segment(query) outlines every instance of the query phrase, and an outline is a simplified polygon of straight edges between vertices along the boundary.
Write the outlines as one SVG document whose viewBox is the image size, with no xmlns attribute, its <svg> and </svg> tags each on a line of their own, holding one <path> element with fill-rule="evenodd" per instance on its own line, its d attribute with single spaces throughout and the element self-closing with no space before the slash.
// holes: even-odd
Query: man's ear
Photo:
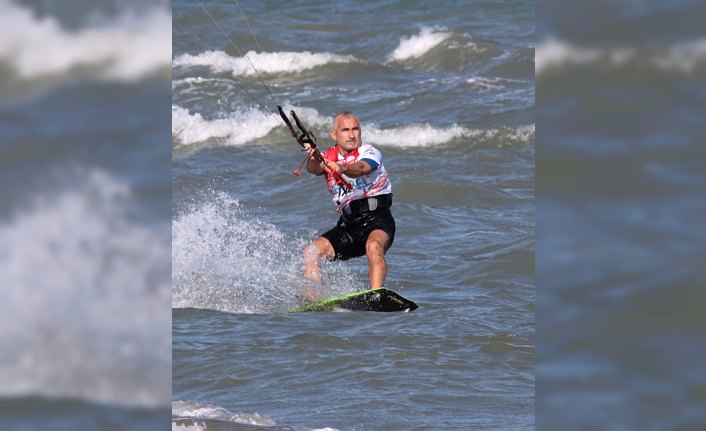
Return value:
<svg viewBox="0 0 706 431">
<path fill-rule="evenodd" d="M 336 134 L 335 130 L 331 130 L 330 132 L 330 136 L 332 140 L 336 141 Z"/>
</svg>

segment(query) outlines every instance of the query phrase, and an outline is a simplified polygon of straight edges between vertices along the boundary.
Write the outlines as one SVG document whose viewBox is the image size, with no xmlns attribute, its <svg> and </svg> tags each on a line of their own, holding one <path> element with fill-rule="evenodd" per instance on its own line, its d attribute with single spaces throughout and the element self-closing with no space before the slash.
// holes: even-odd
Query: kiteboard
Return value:
<svg viewBox="0 0 706 431">
<path fill-rule="evenodd" d="M 334 311 L 339 310 L 366 311 L 384 312 L 411 311 L 418 308 L 417 304 L 393 291 L 385 288 L 378 288 L 380 289 L 367 290 L 341 296 L 328 298 L 321 300 L 308 303 L 289 311 L 290 312 Z"/>
</svg>

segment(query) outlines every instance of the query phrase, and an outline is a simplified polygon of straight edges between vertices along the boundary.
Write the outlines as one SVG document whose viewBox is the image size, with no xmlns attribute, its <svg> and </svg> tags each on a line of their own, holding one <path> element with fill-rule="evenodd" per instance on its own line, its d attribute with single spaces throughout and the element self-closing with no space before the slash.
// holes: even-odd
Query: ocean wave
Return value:
<svg viewBox="0 0 706 431">
<path fill-rule="evenodd" d="M 676 43 L 669 47 L 665 54 L 654 59 L 654 63 L 657 67 L 668 70 L 674 70 L 686 73 L 694 73 L 697 69 L 706 67 L 706 38 L 699 38 L 699 39 L 684 41 Z"/>
<path fill-rule="evenodd" d="M 171 48 L 171 11 L 164 8 L 155 8 L 139 14 L 124 10 L 120 15 L 99 24 L 91 24 L 77 30 L 64 29 L 57 19 L 51 16 L 38 17 L 31 9 L 6 1 L 0 1 L 0 38 L 4 41 L 0 46 L 0 64 L 4 64 L 14 75 L 13 80 L 29 81 L 47 77 L 69 79 L 73 71 L 80 69 L 92 79 L 125 82 L 131 82 L 145 78 L 169 67 L 169 59 L 167 55 Z"/>
<path fill-rule="evenodd" d="M 190 145 L 214 138 L 222 138 L 222 143 L 226 145 L 242 145 L 265 136 L 282 123 L 272 114 L 264 113 L 254 108 L 249 110 L 233 112 L 226 118 L 207 120 L 198 113 L 191 114 L 188 110 L 177 106 L 172 106 L 172 133 L 182 145 Z"/>
<path fill-rule="evenodd" d="M 701 38 L 676 42 L 670 45 L 659 46 L 655 45 L 611 47 L 581 46 L 554 38 L 548 38 L 539 44 L 536 49 L 535 71 L 538 77 L 546 76 L 554 71 L 561 73 L 568 67 L 574 67 L 590 65 L 605 68 L 619 68 L 629 65 L 638 65 L 642 71 L 663 71 L 689 74 L 702 71 L 706 66 L 706 38 Z"/>
<path fill-rule="evenodd" d="M 0 302 L 0 350 L 4 353 L 0 366 L 0 397 L 40 396 L 79 399 L 119 406 L 155 407 L 168 405 L 170 397 L 171 315 L 165 305 L 170 299 L 169 266 L 171 251 L 168 237 L 130 221 L 131 188 L 105 171 L 81 168 L 67 182 L 69 188 L 35 194 L 23 208 L 14 208 L 12 215 L 0 224 L 0 277 L 3 281 L 3 296 Z"/>
<path fill-rule="evenodd" d="M 420 57 L 450 38 L 453 34 L 445 28 L 441 27 L 423 27 L 418 35 L 407 37 L 402 37 L 398 45 L 388 58 L 389 62 L 396 61 L 403 61 L 412 58 L 416 58 Z"/>
<path fill-rule="evenodd" d="M 172 105 L 172 133 L 182 145 L 189 145 L 202 142 L 215 138 L 221 138 L 221 145 L 243 145 L 264 137 L 274 131 L 286 132 L 283 122 L 275 112 L 264 112 L 255 108 L 239 110 L 234 112 L 228 113 L 225 117 L 211 120 L 204 119 L 200 113 L 191 114 L 187 109 L 174 105 Z M 329 130 L 332 119 L 321 115 L 314 109 L 305 107 L 293 107 L 286 104 L 283 108 L 286 112 L 293 108 L 301 120 L 309 129 Z"/>
<path fill-rule="evenodd" d="M 478 76 L 467 79 L 466 81 L 475 91 L 480 92 L 484 92 L 507 89 L 507 83 L 520 82 L 519 81 L 496 77 L 490 77 Z"/>
<path fill-rule="evenodd" d="M 232 113 L 226 118 L 206 120 L 198 113 L 192 114 L 185 108 L 172 106 L 172 133 L 182 145 L 189 145 L 221 137 L 220 145 L 244 145 L 266 136 L 272 132 L 285 130 L 282 121 L 272 113 L 266 113 L 254 108 Z M 474 129 L 456 125 L 444 127 L 433 126 L 429 124 L 416 124 L 385 128 L 372 124 L 363 126 L 362 131 L 363 141 L 376 145 L 394 147 L 424 147 L 446 144 L 462 138 L 471 138 L 481 143 L 488 143 L 499 146 L 509 145 L 515 143 L 531 143 L 534 138 L 534 125 L 526 125 L 515 128 L 505 127 L 490 129 Z M 304 124 L 312 130 L 319 130 L 318 136 L 323 136 L 331 128 L 331 118 L 320 114 L 313 108 L 297 107 L 296 112 Z"/>
<path fill-rule="evenodd" d="M 172 401 L 172 429 L 180 431 L 198 431 L 210 429 L 230 429 L 233 425 L 228 424 L 248 425 L 253 426 L 253 429 L 263 427 L 277 431 L 295 431 L 292 427 L 279 425 L 274 421 L 263 417 L 256 413 L 234 413 L 224 408 L 214 405 L 201 403 L 196 401 Z M 310 431 L 339 431 L 335 428 L 326 427 L 322 428 L 311 429 Z"/>
<path fill-rule="evenodd" d="M 465 33 L 455 33 L 443 27 L 423 27 L 417 35 L 401 38 L 399 44 L 387 57 L 385 64 L 401 64 L 406 67 L 410 67 L 433 71 L 439 70 L 448 71 L 457 71 L 486 65 L 492 60 L 500 61 L 504 58 L 509 60 L 512 54 L 492 42 L 481 41 Z"/>
<path fill-rule="evenodd" d="M 446 127 L 436 127 L 425 123 L 425 125 L 413 125 L 381 129 L 375 126 L 364 128 L 364 141 L 381 146 L 399 147 L 403 148 L 412 147 L 426 147 L 447 144 L 459 139 L 472 139 L 481 144 L 489 144 L 493 146 L 503 146 L 515 143 L 528 143 L 533 141 L 535 136 L 534 125 L 521 126 L 517 128 L 506 127 L 495 129 L 470 129 L 462 126 L 454 125 Z"/>
<path fill-rule="evenodd" d="M 313 53 L 308 51 L 298 52 L 283 52 L 261 53 L 250 51 L 243 57 L 233 57 L 221 50 L 211 50 L 196 55 L 188 54 L 182 54 L 173 59 L 173 67 L 189 67 L 206 66 L 216 72 L 229 71 L 235 76 L 249 77 L 264 73 L 274 74 L 297 73 L 323 66 L 333 64 L 342 64 L 360 62 L 356 57 L 349 55 L 341 55 L 329 53 Z"/>
<path fill-rule="evenodd" d="M 200 403 L 195 401 L 181 401 L 177 400 L 172 402 L 172 417 L 183 419 L 209 419 L 232 423 L 265 426 L 274 426 L 276 423 L 257 414 L 239 413 L 233 413 L 224 408 L 213 405 Z"/>
<path fill-rule="evenodd" d="M 540 43 L 536 48 L 535 53 L 535 71 L 538 76 L 553 68 L 557 68 L 565 64 L 580 65 L 602 61 L 607 61 L 613 64 L 621 64 L 634 54 L 632 49 L 627 48 L 612 50 L 607 50 L 595 47 L 582 47 L 563 41 L 553 38 L 549 38 Z"/>
</svg>

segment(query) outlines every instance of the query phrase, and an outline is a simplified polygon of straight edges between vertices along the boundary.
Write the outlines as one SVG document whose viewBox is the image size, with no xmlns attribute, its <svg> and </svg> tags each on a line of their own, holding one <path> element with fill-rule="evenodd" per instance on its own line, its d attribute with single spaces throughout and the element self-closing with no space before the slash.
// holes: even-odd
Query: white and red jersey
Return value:
<svg viewBox="0 0 706 431">
<path fill-rule="evenodd" d="M 373 146 L 367 144 L 363 144 L 346 156 L 341 155 L 336 146 L 329 148 L 322 153 L 323 157 L 326 161 L 332 161 L 342 165 L 347 165 L 362 160 L 369 164 L 373 170 L 368 174 L 357 178 L 350 178 L 342 174 L 341 176 L 355 188 L 351 191 L 344 193 L 345 189 L 341 191 L 341 186 L 337 186 L 333 175 L 327 172 L 325 176 L 329 190 L 332 195 L 334 205 L 339 209 L 354 200 L 380 195 L 389 194 L 392 192 L 391 185 L 387 172 L 382 161 L 381 153 Z"/>
</svg>

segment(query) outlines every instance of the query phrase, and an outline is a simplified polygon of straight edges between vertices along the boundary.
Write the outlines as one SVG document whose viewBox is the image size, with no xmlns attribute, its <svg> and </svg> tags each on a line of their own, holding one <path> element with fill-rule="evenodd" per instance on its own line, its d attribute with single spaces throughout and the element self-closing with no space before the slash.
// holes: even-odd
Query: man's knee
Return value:
<svg viewBox="0 0 706 431">
<path fill-rule="evenodd" d="M 322 237 L 318 237 L 318 238 L 306 246 L 303 253 L 306 260 L 320 260 L 326 258 L 333 258 L 333 249 L 330 243 L 327 239 Z"/>
<path fill-rule="evenodd" d="M 380 242 L 378 241 L 368 241 L 366 244 L 366 254 L 369 255 L 375 255 L 384 254 L 384 248 Z"/>
<path fill-rule="evenodd" d="M 385 238 L 379 238 L 369 239 L 366 243 L 366 254 L 371 257 L 380 256 L 384 256 L 385 252 L 385 246 L 386 242 Z"/>
<path fill-rule="evenodd" d="M 304 256 L 307 261 L 314 260 L 319 260 L 322 253 L 322 250 L 315 244 L 317 243 L 312 242 L 306 247 L 305 248 L 303 252 Z"/>
</svg>

